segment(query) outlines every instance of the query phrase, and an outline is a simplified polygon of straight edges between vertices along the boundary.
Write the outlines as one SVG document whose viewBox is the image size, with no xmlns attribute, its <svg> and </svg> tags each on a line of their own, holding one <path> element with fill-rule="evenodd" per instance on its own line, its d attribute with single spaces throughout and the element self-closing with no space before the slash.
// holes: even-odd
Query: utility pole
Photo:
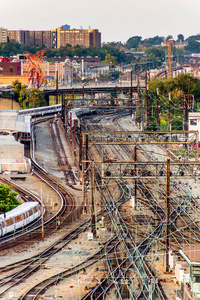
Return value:
<svg viewBox="0 0 200 300">
<path fill-rule="evenodd" d="M 84 212 L 87 213 L 86 197 L 86 192 L 87 194 L 86 187 L 86 173 L 85 164 L 86 163 L 82 162 L 82 186 L 83 198 Z"/>
<path fill-rule="evenodd" d="M 42 208 L 41 206 L 42 221 L 42 240 L 44 240 L 44 209 L 43 200 L 42 187 L 41 189 L 41 204 Z"/>
<path fill-rule="evenodd" d="M 61 114 L 62 121 L 64 124 L 64 94 L 62 91 L 62 101 Z"/>
<path fill-rule="evenodd" d="M 185 94 L 184 96 L 184 120 L 185 118 L 184 126 L 184 130 L 187 131 L 188 131 L 188 102 Z"/>
<path fill-rule="evenodd" d="M 95 211 L 95 203 L 94 205 L 95 201 L 94 198 L 95 182 L 95 169 L 94 160 L 92 160 L 91 165 L 91 223 L 92 221 L 91 225 L 93 236 L 94 237 L 96 237 L 96 228 Z"/>
<path fill-rule="evenodd" d="M 82 126 L 80 123 L 79 138 L 79 166 L 81 169 L 82 165 Z"/>
<path fill-rule="evenodd" d="M 58 104 L 58 71 L 56 71 L 56 104 Z"/>
<path fill-rule="evenodd" d="M 170 159 L 167 159 L 167 179 L 166 196 L 167 207 L 166 222 L 166 272 L 170 271 L 169 270 L 169 243 L 170 229 L 169 225 L 170 211 Z"/>
<path fill-rule="evenodd" d="M 134 191 L 135 201 L 135 210 L 137 210 L 137 179 L 135 179 Z M 137 159 L 137 148 L 135 145 L 134 150 L 134 160 L 136 163 Z M 135 164 L 135 169 L 134 172 L 136 177 L 137 171 L 137 167 Z"/>
<path fill-rule="evenodd" d="M 131 104 L 132 106 L 132 92 L 133 86 L 132 88 L 133 81 L 132 83 L 133 79 L 133 73 L 131 69 L 131 88 L 130 92 Z"/>
<path fill-rule="evenodd" d="M 187 98 L 185 94 L 184 96 L 184 120 L 185 118 L 184 122 L 185 120 L 184 125 L 184 130 L 187 131 L 188 131 L 188 96 Z M 188 158 L 188 154 L 189 150 L 188 148 L 188 144 L 185 144 L 186 150 L 187 160 Z M 188 133 L 186 133 L 186 143 L 188 139 Z"/>
<path fill-rule="evenodd" d="M 82 96 L 84 102 L 84 84 L 82 87 Z"/>
<path fill-rule="evenodd" d="M 145 70 L 145 93 L 146 109 L 146 123 L 148 127 L 149 125 L 149 107 L 148 92 L 148 81 L 147 74 L 147 70 Z"/>
<path fill-rule="evenodd" d="M 169 131 L 171 131 L 171 93 L 169 93 Z"/>
<path fill-rule="evenodd" d="M 73 140 L 74 144 L 73 142 L 74 146 L 73 144 L 74 148 L 73 146 L 74 150 L 74 163 L 76 160 L 76 121 L 74 118 L 74 129 Z"/>
<path fill-rule="evenodd" d="M 138 98 L 140 98 L 140 81 L 139 72 L 137 72 L 137 90 Z"/>
<path fill-rule="evenodd" d="M 87 162 L 86 163 L 86 168 L 85 175 L 86 181 L 88 184 L 89 179 L 88 172 L 89 165 L 88 160 L 88 136 L 86 133 L 86 152 L 85 157 Z M 88 212 L 88 194 L 86 190 L 85 200 L 86 212 Z M 87 187 L 86 188 L 87 190 Z"/>
<path fill-rule="evenodd" d="M 159 91 L 157 87 L 157 129 L 159 132 L 160 128 L 160 114 L 159 99 Z"/>
<path fill-rule="evenodd" d="M 72 114 L 70 111 L 70 143 L 72 146 Z"/>
<path fill-rule="evenodd" d="M 63 122 L 65 126 L 67 132 L 68 123 L 67 125 L 68 121 L 68 111 L 65 99 L 64 97 L 63 102 L 63 115 L 64 119 Z"/>
</svg>

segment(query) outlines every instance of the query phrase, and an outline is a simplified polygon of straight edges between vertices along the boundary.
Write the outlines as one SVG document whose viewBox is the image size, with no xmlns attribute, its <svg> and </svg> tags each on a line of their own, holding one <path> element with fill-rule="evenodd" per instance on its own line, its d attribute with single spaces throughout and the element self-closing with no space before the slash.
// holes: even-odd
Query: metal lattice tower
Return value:
<svg viewBox="0 0 200 300">
<path fill-rule="evenodd" d="M 25 57 L 26 56 L 28 64 L 26 69 L 27 75 L 29 78 L 29 84 L 33 85 L 31 86 L 39 88 L 45 81 L 46 79 L 46 74 L 44 66 L 42 60 L 42 58 L 46 50 L 44 49 L 39 51 L 34 54 L 32 54 L 28 52 L 24 52 Z"/>
<path fill-rule="evenodd" d="M 171 78 L 172 76 L 172 53 L 171 49 L 172 51 L 173 40 L 168 40 L 168 77 Z"/>
</svg>

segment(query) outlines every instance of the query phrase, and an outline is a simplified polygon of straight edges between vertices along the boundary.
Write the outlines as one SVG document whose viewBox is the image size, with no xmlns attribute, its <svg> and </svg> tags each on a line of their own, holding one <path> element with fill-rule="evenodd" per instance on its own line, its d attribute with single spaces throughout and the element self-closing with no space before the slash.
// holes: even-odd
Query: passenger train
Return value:
<svg viewBox="0 0 200 300">
<path fill-rule="evenodd" d="M 62 105 L 60 104 L 55 105 L 42 107 L 34 108 L 23 110 L 19 110 L 18 114 L 24 116 L 28 115 L 31 116 L 38 116 L 52 114 L 60 114 L 61 112 Z"/>
<path fill-rule="evenodd" d="M 19 110 L 18 113 L 19 115 L 26 116 L 41 116 L 51 114 L 55 114 L 60 115 L 62 110 L 62 104 L 56 104 L 58 105 L 54 105 L 42 107 L 34 108 L 23 110 Z M 97 113 L 96 109 L 89 108 L 91 109 L 85 108 L 73 108 L 75 109 L 70 110 L 75 112 L 77 116 L 82 115 L 80 116 L 96 114 Z"/>
<path fill-rule="evenodd" d="M 18 229 L 22 228 L 39 218 L 41 215 L 41 210 L 40 206 L 38 202 L 32 202 L 26 202 L 20 205 L 14 209 L 6 213 L 4 218 L 4 214 L 0 214 L 0 237 L 3 236 L 8 233 L 13 232 Z"/>
</svg>

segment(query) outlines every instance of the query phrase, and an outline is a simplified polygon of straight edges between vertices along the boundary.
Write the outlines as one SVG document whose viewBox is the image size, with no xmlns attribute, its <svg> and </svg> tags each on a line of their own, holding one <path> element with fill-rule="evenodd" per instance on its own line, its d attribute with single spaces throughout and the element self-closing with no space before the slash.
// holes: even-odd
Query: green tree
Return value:
<svg viewBox="0 0 200 300">
<path fill-rule="evenodd" d="M 29 95 L 32 93 L 23 85 L 22 85 L 19 96 L 18 100 L 20 104 L 22 109 L 26 109 L 29 108 L 29 97 L 30 99 Z"/>
<path fill-rule="evenodd" d="M 112 56 L 108 53 L 106 56 L 104 61 L 102 62 L 105 63 L 110 63 L 114 66 L 117 65 L 117 58 L 114 56 Z"/>
<path fill-rule="evenodd" d="M 44 93 L 38 89 L 35 88 L 31 90 L 29 97 L 29 108 L 40 107 L 45 106 L 47 105 L 46 101 L 44 97 Z"/>
<path fill-rule="evenodd" d="M 137 49 L 140 42 L 141 42 L 142 38 L 141 36 L 134 36 L 130 38 L 129 38 L 126 43 L 125 45 L 127 48 L 128 49 L 135 48 Z"/>
<path fill-rule="evenodd" d="M 188 44 L 185 48 L 185 50 L 191 52 L 200 53 L 200 43 L 196 40 L 191 39 L 191 40 L 188 41 Z"/>
<path fill-rule="evenodd" d="M 172 35 L 168 35 L 166 38 L 166 40 L 170 40 L 174 38 L 173 37 Z"/>
<path fill-rule="evenodd" d="M 184 37 L 183 34 L 179 34 L 177 37 L 177 41 L 179 42 L 182 41 L 183 42 L 184 41 Z"/>
<path fill-rule="evenodd" d="M 12 187 L 7 185 L 8 184 L 1 184 L 0 187 L 0 212 L 5 214 L 7 212 L 13 209 L 21 204 L 17 199 L 16 196 L 19 195 L 15 192 L 12 192 Z"/>
<path fill-rule="evenodd" d="M 12 84 L 12 86 L 11 84 L 14 94 L 14 98 L 18 103 L 19 99 L 18 101 L 19 98 L 22 85 L 18 80 L 15 80 Z"/>
<path fill-rule="evenodd" d="M 186 39 L 188 42 L 192 40 L 195 41 L 200 40 L 200 34 L 196 34 L 198 35 L 194 35 L 190 36 Z"/>
<path fill-rule="evenodd" d="M 160 79 L 150 81 L 148 85 L 149 89 L 149 96 L 150 100 L 149 101 L 150 106 L 156 107 L 157 88 L 159 92 L 160 104 L 160 126 L 162 130 L 168 128 L 169 102 L 169 92 L 171 95 L 171 104 L 172 126 L 172 130 L 182 130 L 183 110 L 181 99 L 181 95 L 186 94 L 190 94 L 194 95 L 194 108 L 198 110 L 198 104 L 200 100 L 200 79 L 194 77 L 188 74 L 181 74 L 174 78 L 169 78 L 164 81 Z"/>
<path fill-rule="evenodd" d="M 146 42 L 150 44 L 151 46 L 155 46 L 156 44 L 156 46 L 161 44 L 161 42 L 164 42 L 164 37 L 156 36 L 152 38 L 148 38 L 142 41 L 144 42 L 142 43 Z"/>
</svg>

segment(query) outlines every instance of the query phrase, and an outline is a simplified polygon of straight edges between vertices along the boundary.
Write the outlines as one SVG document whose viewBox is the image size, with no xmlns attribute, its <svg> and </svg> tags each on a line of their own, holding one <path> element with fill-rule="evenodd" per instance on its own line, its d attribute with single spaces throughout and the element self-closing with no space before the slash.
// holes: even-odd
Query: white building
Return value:
<svg viewBox="0 0 200 300">
<path fill-rule="evenodd" d="M 8 171 L 12 171 L 29 172 L 30 170 L 30 165 L 28 161 L 24 156 L 24 145 L 21 143 L 15 140 L 14 134 L 28 132 L 30 132 L 30 116 L 29 118 L 22 116 L 18 115 L 18 111 L 11 110 L 9 111 L 0 111 L 0 172 Z"/>
<path fill-rule="evenodd" d="M 200 112 L 190 112 L 189 115 L 189 131 L 198 131 L 198 141 L 200 141 Z"/>
<path fill-rule="evenodd" d="M 16 171 L 27 172 L 29 169 L 26 163 L 24 156 L 24 145 L 19 142 L 15 140 L 14 136 L 10 135 L 0 135 L 0 171 L 2 172 L 6 170 L 11 171 Z"/>
</svg>

